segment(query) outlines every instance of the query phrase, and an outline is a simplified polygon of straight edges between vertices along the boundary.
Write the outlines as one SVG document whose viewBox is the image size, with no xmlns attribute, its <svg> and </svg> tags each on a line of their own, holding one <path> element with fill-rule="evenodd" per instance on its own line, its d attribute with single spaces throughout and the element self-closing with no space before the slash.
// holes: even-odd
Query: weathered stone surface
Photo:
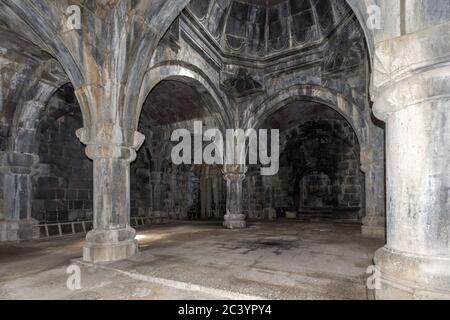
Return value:
<svg viewBox="0 0 450 320">
<path fill-rule="evenodd" d="M 128 226 L 118 229 L 112 229 L 106 230 L 102 228 L 98 228 L 99 224 L 93 230 L 89 232 L 86 238 L 86 243 L 83 249 L 83 260 L 96 263 L 99 262 L 108 262 L 126 259 L 137 254 L 138 250 L 138 245 L 136 240 L 134 239 L 136 234 L 134 229 Z"/>
<path fill-rule="evenodd" d="M 247 170 L 245 166 L 237 165 L 225 165 L 223 169 L 223 175 L 226 182 L 227 187 L 227 191 L 226 214 L 224 217 L 224 227 L 230 229 L 241 229 L 246 227 L 245 215 L 242 212 L 242 182 L 245 178 L 246 170 Z"/>
<path fill-rule="evenodd" d="M 81 1 L 82 29 L 68 30 L 66 10 L 71 1 L 0 0 L 0 242 L 33 238 L 33 218 L 45 222 L 94 218 L 94 230 L 88 234 L 83 258 L 96 262 L 123 259 L 136 254 L 135 232 L 130 227 L 130 215 L 164 220 L 169 219 L 223 218 L 226 228 L 244 228 L 248 219 L 273 219 L 295 209 L 334 210 L 339 218 L 354 209 L 356 218 L 363 222 L 362 233 L 368 236 L 386 237 L 387 244 L 376 256 L 376 264 L 381 268 L 383 288 L 375 294 L 380 298 L 404 297 L 424 298 L 449 296 L 448 161 L 449 155 L 448 94 L 450 90 L 448 73 L 450 4 L 445 0 L 373 1 L 203 0 L 188 1 Z M 264 178 L 256 174 L 257 168 L 188 165 L 176 167 L 170 162 L 170 133 L 176 128 L 190 128 L 200 118 L 207 128 L 279 128 L 283 135 L 283 152 L 279 175 Z M 367 10 L 370 5 L 379 5 L 382 27 L 369 28 Z M 87 160 L 73 134 L 77 128 L 77 136 L 86 147 Z M 372 112 L 386 123 L 386 128 L 372 117 Z M 375 103 L 371 109 L 369 91 Z"/>
<path fill-rule="evenodd" d="M 375 65 L 377 70 L 374 74 L 377 96 L 373 112 L 387 123 L 386 139 L 387 143 L 386 175 L 387 179 L 387 245 L 376 253 L 375 261 L 381 270 L 382 289 L 375 292 L 378 298 L 450 298 L 449 266 L 450 258 L 449 223 L 448 166 L 450 130 L 448 123 L 448 93 L 450 89 L 449 69 L 439 52 L 448 52 L 448 25 L 444 24 L 383 42 L 377 45 L 378 58 Z M 399 54 L 409 49 L 408 60 Z"/>
</svg>

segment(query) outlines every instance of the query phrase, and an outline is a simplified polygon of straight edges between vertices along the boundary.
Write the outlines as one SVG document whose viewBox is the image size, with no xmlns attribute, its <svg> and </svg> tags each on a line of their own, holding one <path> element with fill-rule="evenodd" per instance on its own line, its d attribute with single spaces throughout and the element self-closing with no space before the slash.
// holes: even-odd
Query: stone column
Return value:
<svg viewBox="0 0 450 320">
<path fill-rule="evenodd" d="M 229 229 L 239 229 L 246 228 L 245 216 L 242 212 L 242 183 L 245 177 L 246 170 L 245 166 L 239 165 L 225 165 L 223 169 L 223 175 L 227 185 L 226 213 L 224 217 L 224 221 L 223 226 Z"/>
<path fill-rule="evenodd" d="M 93 230 L 88 233 L 83 251 L 83 260 L 91 262 L 107 262 L 125 259 L 137 255 L 138 245 L 135 239 L 136 232 L 130 225 L 130 163 L 136 159 L 136 150 L 142 145 L 143 136 L 136 132 L 138 142 L 130 146 L 114 144 L 111 140 L 109 145 L 100 139 L 94 141 L 87 139 L 89 130 L 81 129 L 76 132 L 81 141 L 87 145 L 86 154 L 94 163 L 93 183 L 94 215 Z M 113 135 L 105 135 L 104 138 Z"/>
<path fill-rule="evenodd" d="M 0 216 L 0 241 L 13 241 L 28 240 L 39 237 L 38 230 L 34 230 L 33 226 L 39 222 L 32 218 L 32 187 L 31 176 L 33 166 L 37 163 L 38 159 L 36 147 L 36 132 L 39 122 L 39 115 L 46 106 L 40 101 L 29 100 L 23 103 L 17 111 L 19 115 L 13 123 L 11 142 L 11 151 L 0 153 L 0 171 L 2 187 L 3 191 L 3 204 L 0 200 L 0 212 L 3 211 L 3 218 Z"/>
<path fill-rule="evenodd" d="M 167 206 L 164 202 L 165 199 L 161 199 L 164 192 L 163 179 L 163 172 L 150 172 L 150 193 L 151 191 L 150 197 L 151 203 L 148 214 L 150 218 L 155 214 L 159 215 L 162 210 L 167 210 Z"/>
<path fill-rule="evenodd" d="M 400 298 L 411 299 L 432 299 L 441 298 L 450 299 L 450 68 L 448 64 L 448 54 L 450 50 L 450 24 L 444 24 L 418 33 L 408 35 L 381 43 L 377 48 L 375 83 L 378 90 L 374 108 L 375 115 L 386 122 L 386 134 L 387 218 L 387 245 L 376 252 L 374 261 L 381 273 L 381 289 L 375 292 L 377 298 L 382 299 Z"/>
<path fill-rule="evenodd" d="M 386 233 L 386 225 L 385 194 L 385 166 L 384 162 L 378 161 L 361 164 L 361 169 L 365 175 L 365 216 L 363 219 L 362 234 L 367 237 L 380 238 L 385 239 Z"/>
<path fill-rule="evenodd" d="M 0 154 L 0 161 L 3 173 L 3 216 L 0 220 L 0 241 L 11 241 L 30 240 L 34 238 L 33 226 L 39 223 L 31 217 L 32 190 L 31 181 L 31 174 L 33 165 L 36 157 L 30 154 L 25 154 L 9 152 Z"/>
</svg>

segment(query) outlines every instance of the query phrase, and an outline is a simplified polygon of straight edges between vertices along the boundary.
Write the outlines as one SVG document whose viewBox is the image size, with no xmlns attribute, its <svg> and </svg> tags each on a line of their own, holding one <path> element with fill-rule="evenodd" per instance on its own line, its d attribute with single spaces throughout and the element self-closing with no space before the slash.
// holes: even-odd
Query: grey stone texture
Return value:
<svg viewBox="0 0 450 320">
<path fill-rule="evenodd" d="M 134 230 L 130 226 L 130 215 L 164 219 L 211 218 L 223 219 L 226 228 L 244 228 L 248 219 L 274 219 L 278 208 L 305 210 L 355 210 L 355 218 L 363 221 L 362 233 L 368 236 L 386 237 L 386 246 L 377 252 L 375 262 L 381 272 L 382 289 L 376 291 L 377 298 L 450 298 L 450 234 L 448 169 L 450 129 L 448 123 L 450 4 L 447 0 L 368 1 L 292 0 L 267 1 L 249 0 L 172 0 L 100 1 L 0 0 L 0 241 L 16 241 L 32 238 L 35 220 L 47 222 L 93 218 L 95 228 L 87 235 L 83 259 L 97 263 L 128 258 L 137 253 Z M 170 134 L 174 128 L 191 128 L 194 120 L 202 120 L 207 128 L 280 128 L 284 141 L 280 174 L 269 178 L 254 175 L 256 168 L 236 166 L 174 166 L 170 161 Z M 66 10 L 70 4 L 80 5 L 82 16 L 81 29 L 68 29 Z M 382 20 L 380 29 L 368 28 L 368 6 L 378 5 Z M 333 156 L 321 158 L 322 151 Z"/>
</svg>

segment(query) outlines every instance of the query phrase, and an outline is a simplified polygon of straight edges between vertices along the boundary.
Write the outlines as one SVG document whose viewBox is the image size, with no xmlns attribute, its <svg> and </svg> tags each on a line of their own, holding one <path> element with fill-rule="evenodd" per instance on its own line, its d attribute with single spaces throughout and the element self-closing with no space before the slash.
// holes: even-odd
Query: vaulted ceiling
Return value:
<svg viewBox="0 0 450 320">
<path fill-rule="evenodd" d="M 221 45 L 225 52 L 244 54 L 249 56 L 264 57 L 286 50 L 303 47 L 320 43 L 325 38 L 352 13 L 345 0 L 192 0 L 188 8 L 217 42 Z"/>
<path fill-rule="evenodd" d="M 270 115 L 262 124 L 262 128 L 269 129 L 278 129 L 282 132 L 306 122 L 311 121 L 324 120 L 346 120 L 340 114 L 331 108 L 320 103 L 308 101 L 297 101 L 288 104 Z"/>
<path fill-rule="evenodd" d="M 206 103 L 206 99 L 202 93 L 193 86 L 179 81 L 167 80 L 161 82 L 154 88 L 145 101 L 143 109 L 143 114 L 149 119 L 154 122 L 153 125 L 167 125 L 173 123 L 181 122 L 194 119 L 199 119 L 203 117 L 207 114 L 205 110 L 207 108 Z"/>
</svg>

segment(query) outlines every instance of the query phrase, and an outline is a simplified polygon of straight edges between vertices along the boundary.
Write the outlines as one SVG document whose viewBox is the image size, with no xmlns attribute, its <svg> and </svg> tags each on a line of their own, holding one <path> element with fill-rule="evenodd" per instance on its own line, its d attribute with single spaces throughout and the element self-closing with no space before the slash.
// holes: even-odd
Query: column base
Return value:
<svg viewBox="0 0 450 320">
<path fill-rule="evenodd" d="M 35 232 L 34 227 L 38 222 L 32 218 L 28 220 L 6 220 L 0 221 L 0 242 L 14 242 L 26 240 L 30 240 L 39 238 L 39 234 Z"/>
<path fill-rule="evenodd" d="M 368 225 L 363 225 L 361 228 L 361 232 L 364 237 L 381 239 L 385 239 L 386 237 L 386 230 L 384 226 Z"/>
<path fill-rule="evenodd" d="M 0 242 L 16 242 L 20 240 L 19 235 L 19 221 L 13 220 L 2 220 L 4 221 L 0 221 Z"/>
<path fill-rule="evenodd" d="M 363 236 L 370 238 L 385 239 L 386 237 L 386 226 L 385 219 L 380 217 L 367 217 L 363 218 L 363 225 L 361 229 L 361 232 Z"/>
<path fill-rule="evenodd" d="M 86 237 L 86 243 L 83 249 L 83 260 L 89 262 L 95 263 L 100 262 L 111 262 L 126 259 L 135 256 L 138 252 L 138 243 L 135 239 L 136 232 L 133 228 L 128 227 L 121 229 L 103 230 L 99 229 L 90 231 Z"/>
<path fill-rule="evenodd" d="M 375 291 L 375 299 L 384 300 L 402 299 L 409 300 L 415 299 L 420 300 L 450 299 L 450 258 L 439 257 L 435 256 L 417 256 L 402 252 L 394 251 L 386 247 L 380 249 L 376 252 L 374 260 L 381 273 L 380 280 L 381 287 Z"/>
<path fill-rule="evenodd" d="M 223 226 L 228 229 L 243 229 L 247 227 L 246 221 L 245 219 L 245 215 L 241 214 L 225 214 L 224 219 Z"/>
</svg>

